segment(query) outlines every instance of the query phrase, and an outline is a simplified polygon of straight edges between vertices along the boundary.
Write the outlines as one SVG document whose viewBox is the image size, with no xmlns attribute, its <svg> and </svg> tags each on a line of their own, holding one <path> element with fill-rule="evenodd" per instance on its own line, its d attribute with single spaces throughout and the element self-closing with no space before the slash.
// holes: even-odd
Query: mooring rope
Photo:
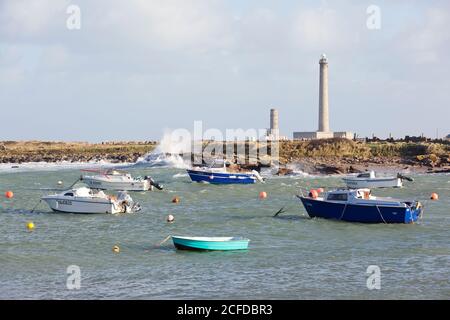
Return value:
<svg viewBox="0 0 450 320">
<path fill-rule="evenodd" d="M 342 220 L 343 217 L 346 209 L 347 207 L 347 203 L 346 203 L 342 212 L 341 216 L 340 216 L 339 220 Z"/>
<path fill-rule="evenodd" d="M 384 223 L 387 224 L 387 223 L 382 215 L 382 214 L 378 206 L 376 204 L 376 207 Z"/>
</svg>

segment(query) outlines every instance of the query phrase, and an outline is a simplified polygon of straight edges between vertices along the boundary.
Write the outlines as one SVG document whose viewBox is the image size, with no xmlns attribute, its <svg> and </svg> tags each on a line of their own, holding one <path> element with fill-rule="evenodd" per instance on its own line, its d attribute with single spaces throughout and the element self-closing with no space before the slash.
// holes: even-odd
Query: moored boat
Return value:
<svg viewBox="0 0 450 320">
<path fill-rule="evenodd" d="M 411 181 L 413 180 L 398 173 L 397 176 L 376 176 L 375 171 L 369 171 L 371 172 L 366 172 L 358 174 L 355 176 L 348 176 L 341 179 L 346 183 L 348 188 L 379 188 L 402 187 L 404 179 Z"/>
<path fill-rule="evenodd" d="M 141 209 L 138 203 L 135 203 L 131 197 L 124 191 L 118 192 L 117 196 L 111 196 L 107 195 L 102 191 L 97 191 L 84 187 L 70 189 L 58 194 L 48 195 L 40 198 L 45 201 L 53 211 L 71 213 L 107 213 L 111 214 L 120 213 L 130 213 L 139 211 Z"/>
<path fill-rule="evenodd" d="M 252 184 L 258 181 L 263 182 L 264 180 L 261 176 L 255 169 L 250 172 L 229 172 L 226 167 L 226 163 L 224 162 L 218 165 L 215 161 L 211 166 L 207 167 L 195 167 L 191 169 L 187 169 L 187 173 L 188 173 L 192 181 L 197 182 L 202 182 L 214 184 Z"/>
<path fill-rule="evenodd" d="M 105 171 L 93 170 L 81 170 L 84 171 L 98 173 L 94 175 L 83 175 L 80 179 L 91 188 L 99 189 L 103 190 L 130 191 L 142 191 L 153 190 L 153 186 L 154 187 L 160 190 L 164 188 L 161 185 L 155 182 L 151 177 L 145 176 L 144 178 L 140 177 L 133 177 L 128 173 L 124 171 L 116 169 L 110 169 Z"/>
<path fill-rule="evenodd" d="M 177 249 L 186 250 L 218 250 L 222 251 L 227 250 L 243 250 L 247 249 L 250 240 L 245 238 L 239 237 L 192 237 L 176 236 L 172 236 L 173 243 Z"/>
<path fill-rule="evenodd" d="M 298 196 L 303 204 L 308 214 L 311 218 L 315 217 L 353 222 L 368 223 L 415 223 L 423 213 L 423 207 L 419 201 L 409 201 L 401 200 L 385 197 L 376 197 L 371 195 L 370 189 L 339 189 L 323 193 L 323 197 L 318 197 L 317 194 L 311 194 L 307 196 Z"/>
</svg>

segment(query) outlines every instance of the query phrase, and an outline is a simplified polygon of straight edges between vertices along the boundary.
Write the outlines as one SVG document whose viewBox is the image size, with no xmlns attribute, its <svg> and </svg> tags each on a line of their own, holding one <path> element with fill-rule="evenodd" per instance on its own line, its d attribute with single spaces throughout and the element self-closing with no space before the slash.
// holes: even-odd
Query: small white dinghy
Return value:
<svg viewBox="0 0 450 320">
<path fill-rule="evenodd" d="M 57 212 L 78 213 L 106 213 L 110 214 L 123 213 L 130 213 L 139 211 L 141 209 L 138 203 L 134 203 L 133 199 L 124 191 L 118 192 L 117 196 L 111 196 L 107 195 L 102 191 L 95 191 L 86 187 L 79 187 L 81 188 L 70 189 L 58 194 L 48 195 L 41 198 L 43 200 L 47 203 L 52 210 Z"/>
<path fill-rule="evenodd" d="M 142 191 L 153 190 L 153 186 L 154 187 L 162 191 L 163 187 L 157 183 L 150 177 L 146 176 L 144 178 L 140 177 L 133 177 L 128 173 L 124 171 L 116 169 L 110 169 L 105 171 L 97 170 L 82 170 L 82 171 L 98 173 L 94 175 L 82 175 L 80 179 L 82 181 L 90 187 L 96 189 L 122 191 L 120 190 L 131 191 Z"/>
<path fill-rule="evenodd" d="M 361 173 L 354 176 L 348 176 L 343 178 L 343 180 L 346 184 L 348 188 L 356 189 L 367 188 L 378 188 L 403 187 L 403 179 L 413 181 L 413 179 L 399 174 L 396 176 L 376 176 L 374 170 L 369 172 Z"/>
</svg>

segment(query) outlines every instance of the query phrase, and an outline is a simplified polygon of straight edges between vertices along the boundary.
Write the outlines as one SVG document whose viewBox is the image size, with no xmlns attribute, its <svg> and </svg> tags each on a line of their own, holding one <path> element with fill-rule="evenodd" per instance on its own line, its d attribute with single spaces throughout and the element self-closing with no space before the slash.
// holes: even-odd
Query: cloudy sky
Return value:
<svg viewBox="0 0 450 320">
<path fill-rule="evenodd" d="M 450 3 L 446 1 L 319 1 L 209 0 L 76 0 L 0 0 L 0 107 L 1 113 L 0 140 L 23 140 L 34 139 L 75 141 L 132 140 L 160 139 L 165 129 L 185 128 L 192 130 L 194 120 L 202 120 L 204 129 L 265 128 L 269 125 L 269 108 L 279 108 L 281 132 L 292 138 L 292 131 L 312 131 L 317 129 L 318 91 L 318 61 L 322 53 L 326 53 L 329 60 L 331 129 L 336 131 L 351 130 L 362 136 L 377 135 L 385 138 L 390 132 L 395 136 L 414 135 L 441 136 L 450 132 Z M 81 12 L 81 29 L 71 29 L 67 27 L 69 5 L 77 5 Z M 380 29 L 368 29 L 366 21 L 372 17 L 366 12 L 370 5 L 378 6 L 381 14 Z"/>
</svg>

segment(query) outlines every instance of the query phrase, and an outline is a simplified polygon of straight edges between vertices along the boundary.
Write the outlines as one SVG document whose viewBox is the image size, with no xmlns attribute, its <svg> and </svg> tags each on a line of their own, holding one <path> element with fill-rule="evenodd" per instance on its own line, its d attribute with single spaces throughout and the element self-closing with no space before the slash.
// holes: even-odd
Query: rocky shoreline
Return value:
<svg viewBox="0 0 450 320">
<path fill-rule="evenodd" d="M 37 162 L 47 162 L 51 163 L 60 162 L 84 162 L 107 161 L 113 163 L 131 163 L 136 162 L 139 158 L 152 151 L 157 145 L 157 141 L 139 142 L 106 142 L 93 144 L 84 142 L 52 142 L 30 141 L 23 142 L 9 141 L 4 141 L 0 143 L 0 163 L 9 164 L 17 164 Z"/>
<path fill-rule="evenodd" d="M 440 144 L 415 144 L 393 143 L 362 144 L 351 141 L 331 139 L 322 141 L 286 141 L 279 144 L 279 175 L 285 175 L 294 174 L 296 170 L 311 174 L 343 174 L 363 172 L 369 170 L 388 172 L 427 173 L 450 173 L 450 144 L 446 143 Z M 72 142 L 52 142 L 30 141 L 25 142 L 3 141 L 0 145 L 0 163 L 16 166 L 23 163 L 44 162 L 87 162 L 106 161 L 112 163 L 134 163 L 141 157 L 155 149 L 157 145 L 157 141 L 135 142 L 106 142 L 100 143 Z M 258 161 L 257 165 L 234 164 L 229 168 L 236 171 L 259 169 L 264 166 L 271 166 L 272 161 L 267 162 L 267 156 L 264 161 Z M 247 142 L 253 148 L 267 147 L 267 143 Z"/>
</svg>

